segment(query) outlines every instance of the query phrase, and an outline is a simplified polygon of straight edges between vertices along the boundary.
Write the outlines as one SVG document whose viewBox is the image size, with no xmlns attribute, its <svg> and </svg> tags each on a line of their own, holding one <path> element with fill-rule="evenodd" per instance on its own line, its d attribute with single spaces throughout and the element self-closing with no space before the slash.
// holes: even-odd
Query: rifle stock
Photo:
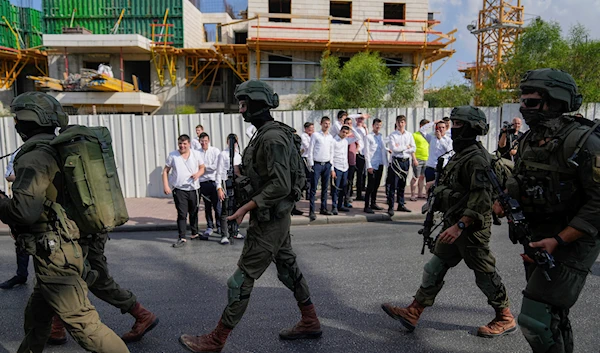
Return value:
<svg viewBox="0 0 600 353">
<path fill-rule="evenodd" d="M 437 162 L 435 178 L 434 183 L 430 188 L 428 192 L 428 196 L 426 204 L 428 207 L 425 220 L 423 224 L 423 228 L 417 232 L 423 236 L 423 243 L 421 251 L 421 255 L 425 254 L 425 249 L 427 246 L 432 253 L 435 243 L 434 239 L 431 235 L 433 230 L 434 224 L 434 215 L 435 213 L 434 206 L 436 199 L 434 192 L 435 189 L 438 185 L 440 177 L 442 173 L 443 165 L 443 157 L 439 157 Z M 424 208 L 421 213 L 425 213 Z"/>
<path fill-rule="evenodd" d="M 229 136 L 229 150 L 230 154 L 229 158 L 231 163 L 227 172 L 226 189 L 226 193 L 227 197 L 226 202 L 226 210 L 228 216 L 232 216 L 236 211 L 235 188 L 235 169 L 234 165 L 235 149 L 236 140 L 235 136 Z M 238 225 L 236 220 L 227 220 L 227 230 L 229 237 L 230 244 L 233 244 L 236 235 L 238 231 Z"/>
</svg>

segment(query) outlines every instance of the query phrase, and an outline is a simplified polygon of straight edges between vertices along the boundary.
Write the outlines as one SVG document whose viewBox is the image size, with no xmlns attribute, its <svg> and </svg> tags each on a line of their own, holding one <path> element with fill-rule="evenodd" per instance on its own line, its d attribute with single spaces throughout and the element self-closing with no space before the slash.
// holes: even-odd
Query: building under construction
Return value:
<svg viewBox="0 0 600 353">
<path fill-rule="evenodd" d="M 5 25 L 10 31 L 0 49 L 0 84 L 6 88 L 6 94 L 1 99 L 6 104 L 14 94 L 35 89 L 48 91 L 73 113 L 175 113 L 180 106 L 191 105 L 198 111 L 224 111 L 238 110 L 232 94 L 236 85 L 250 78 L 258 78 L 269 82 L 280 96 L 280 109 L 289 109 L 299 94 L 305 93 L 323 75 L 319 62 L 324 52 L 339 56 L 342 63 L 359 51 L 378 51 L 393 73 L 401 67 L 411 67 L 414 78 L 423 84 L 429 77 L 426 70 L 454 54 L 449 45 L 454 41 L 453 32 L 445 33 L 434 30 L 438 22 L 429 11 L 427 0 L 395 2 L 368 0 L 342 1 L 288 0 L 249 0 L 247 10 L 236 16 L 224 1 L 219 12 L 200 12 L 206 5 L 185 0 L 95 0 L 93 4 L 86 0 L 43 0 L 43 12 L 37 25 L 27 24 L 27 35 L 20 20 L 6 21 Z M 41 44 L 32 39 L 25 43 L 23 39 L 36 37 L 41 39 Z"/>
</svg>

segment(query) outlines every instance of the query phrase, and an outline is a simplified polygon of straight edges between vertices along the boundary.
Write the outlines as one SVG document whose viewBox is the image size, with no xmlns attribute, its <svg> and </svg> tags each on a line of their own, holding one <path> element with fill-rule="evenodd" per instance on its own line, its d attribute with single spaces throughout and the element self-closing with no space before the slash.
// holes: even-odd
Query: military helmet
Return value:
<svg viewBox="0 0 600 353">
<path fill-rule="evenodd" d="M 576 82 L 570 74 L 564 71 L 550 68 L 542 68 L 544 69 L 529 70 L 522 77 L 520 85 L 520 90 L 529 89 L 545 92 L 553 99 L 566 103 L 567 112 L 577 111 L 581 106 L 582 102 L 582 95 L 578 93 L 578 88 Z"/>
<path fill-rule="evenodd" d="M 45 93 L 33 91 L 24 93 L 14 98 L 10 106 L 11 112 L 15 114 L 17 121 L 31 121 L 40 126 L 47 127 L 64 127 L 68 125 L 69 118 L 58 101 L 53 97 Z"/>
<path fill-rule="evenodd" d="M 250 100 L 255 101 L 262 101 L 266 103 L 266 105 L 273 109 L 279 107 L 279 99 L 278 95 L 274 92 L 272 87 L 266 83 L 262 81 L 252 79 L 254 80 L 249 80 L 237 86 L 234 95 L 239 101 L 241 96 L 248 96 Z"/>
<path fill-rule="evenodd" d="M 475 131 L 477 135 L 486 135 L 489 130 L 489 125 L 486 118 L 485 113 L 477 107 L 469 106 L 460 106 L 453 109 L 450 116 L 450 120 L 455 120 L 464 122 L 466 125 L 471 127 Z"/>
</svg>

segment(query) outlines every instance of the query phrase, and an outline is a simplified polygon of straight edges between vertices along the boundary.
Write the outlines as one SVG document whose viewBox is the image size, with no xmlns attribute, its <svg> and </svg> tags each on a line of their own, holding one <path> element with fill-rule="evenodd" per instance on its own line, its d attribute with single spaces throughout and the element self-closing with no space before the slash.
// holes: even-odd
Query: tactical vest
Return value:
<svg viewBox="0 0 600 353">
<path fill-rule="evenodd" d="M 538 141 L 530 141 L 530 132 L 529 130 L 519 144 L 518 152 L 521 157 L 516 164 L 514 174 L 518 190 L 518 199 L 527 218 L 538 220 L 546 219 L 550 221 L 568 222 L 581 207 L 584 201 L 583 189 L 577 178 L 577 154 L 597 124 L 593 127 L 582 125 L 583 120 L 568 122 L 559 133 L 543 146 L 538 146 Z M 561 118 L 572 120 L 575 118 L 566 116 Z"/>
<path fill-rule="evenodd" d="M 244 170 L 244 175 L 249 177 L 255 194 L 258 194 L 266 182 L 261 175 L 256 169 L 257 160 L 256 155 L 257 150 L 263 143 L 264 136 L 266 132 L 272 129 L 278 129 L 284 132 L 291 145 L 289 151 L 290 169 L 292 185 L 290 196 L 291 201 L 296 202 L 300 200 L 302 195 L 302 191 L 307 189 L 306 178 L 304 161 L 301 156 L 301 138 L 296 134 L 294 129 L 287 125 L 277 121 L 269 127 L 262 128 L 257 131 L 244 152 L 242 169 Z"/>
</svg>

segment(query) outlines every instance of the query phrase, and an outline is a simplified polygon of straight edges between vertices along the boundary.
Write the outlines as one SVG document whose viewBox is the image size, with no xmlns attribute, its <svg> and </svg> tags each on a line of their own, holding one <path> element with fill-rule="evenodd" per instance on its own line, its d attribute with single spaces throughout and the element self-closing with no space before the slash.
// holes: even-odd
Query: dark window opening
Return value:
<svg viewBox="0 0 600 353">
<path fill-rule="evenodd" d="M 292 78 L 292 59 L 287 57 L 280 56 L 274 55 L 269 55 L 269 78 Z"/>
<path fill-rule="evenodd" d="M 340 18 L 345 18 L 352 19 L 352 3 L 343 1 L 330 1 L 330 16 Z M 337 24 L 351 24 L 352 22 L 351 20 L 345 21 L 347 20 L 333 19 L 330 23 Z"/>
<path fill-rule="evenodd" d="M 291 14 L 291 0 L 269 0 L 269 13 L 274 14 Z M 269 22 L 281 22 L 290 23 L 292 19 L 288 18 L 269 18 Z"/>
<path fill-rule="evenodd" d="M 105 63 L 103 64 L 108 65 L 108 62 L 106 61 L 96 61 L 98 62 L 92 61 L 93 62 L 87 61 L 83 61 L 83 69 L 99 70 L 98 69 L 100 64 Z M 114 69 L 113 72 L 114 74 Z"/>
<path fill-rule="evenodd" d="M 246 44 L 247 39 L 248 35 L 248 32 L 235 32 L 235 36 L 234 43 L 237 44 Z"/>
<path fill-rule="evenodd" d="M 393 20 L 406 20 L 406 5 L 399 3 L 384 3 L 384 19 Z M 388 21 L 384 21 L 383 25 L 405 26 L 405 22 Z"/>
<path fill-rule="evenodd" d="M 402 59 L 398 58 L 393 58 L 391 59 L 385 58 L 386 65 L 390 70 L 391 75 L 395 75 L 401 68 L 406 66 L 406 65 L 402 63 Z"/>
<path fill-rule="evenodd" d="M 344 67 L 344 66 L 350 59 L 350 57 L 339 57 L 339 66 L 340 68 Z"/>
<path fill-rule="evenodd" d="M 203 86 L 211 86 L 214 78 L 214 85 L 219 86 L 221 86 L 222 82 L 222 69 L 217 69 L 216 72 L 216 78 L 215 75 L 215 71 L 213 70 L 207 70 L 204 72 L 209 72 L 204 74 L 206 78 L 204 80 L 202 83 Z"/>
<path fill-rule="evenodd" d="M 134 74 L 137 78 L 139 90 L 147 93 L 151 93 L 151 65 L 150 61 L 124 61 L 124 81 L 133 84 L 133 78 Z M 116 75 L 119 71 L 117 68 L 116 73 L 114 67 L 112 72 Z"/>
</svg>

